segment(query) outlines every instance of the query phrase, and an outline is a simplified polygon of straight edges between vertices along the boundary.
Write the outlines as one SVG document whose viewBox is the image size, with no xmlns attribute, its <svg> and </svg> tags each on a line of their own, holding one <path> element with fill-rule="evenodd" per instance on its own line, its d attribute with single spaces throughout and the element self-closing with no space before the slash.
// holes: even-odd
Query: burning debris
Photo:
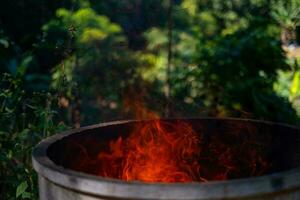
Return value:
<svg viewBox="0 0 300 200">
<path fill-rule="evenodd" d="M 176 122 L 176 124 L 166 123 L 156 119 L 153 123 L 147 123 L 138 125 L 128 138 L 124 140 L 121 137 L 116 141 L 111 142 L 109 152 L 100 152 L 98 158 L 102 163 L 99 167 L 99 175 L 122 179 L 123 180 L 131 181 L 138 180 L 148 182 L 189 182 L 198 180 L 202 180 L 199 173 L 200 169 L 200 165 L 194 160 L 200 155 L 201 149 L 199 145 L 199 137 L 188 124 L 181 122 Z M 111 166 L 116 165 L 112 169 L 117 169 L 119 173 L 114 177 L 110 169 L 106 167 L 107 164 Z M 120 159 L 120 163 L 116 161 Z"/>
<path fill-rule="evenodd" d="M 160 182 L 170 183 L 181 182 L 204 182 L 214 180 L 224 180 L 252 176 L 257 176 L 263 174 L 269 169 L 269 165 L 259 150 L 259 145 L 254 142 L 253 134 L 241 135 L 233 134 L 222 139 L 222 138 L 211 136 L 209 143 L 201 133 L 195 131 L 192 126 L 185 122 L 180 120 L 170 122 L 159 119 L 137 123 L 128 137 L 123 137 L 121 133 L 118 138 L 107 143 L 95 157 L 90 157 L 84 148 L 81 147 L 80 153 L 84 158 L 73 164 L 74 169 L 105 177 L 121 179 L 127 181 Z"/>
</svg>

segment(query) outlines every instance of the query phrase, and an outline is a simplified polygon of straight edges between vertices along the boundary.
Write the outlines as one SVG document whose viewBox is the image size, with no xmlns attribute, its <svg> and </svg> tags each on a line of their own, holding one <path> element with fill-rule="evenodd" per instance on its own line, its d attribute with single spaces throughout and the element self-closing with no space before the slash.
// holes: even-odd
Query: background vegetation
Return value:
<svg viewBox="0 0 300 200">
<path fill-rule="evenodd" d="M 168 15 L 170 0 L 117 0 L 101 1 L 79 0 L 54 0 L 48 1 L 26 0 L 2 0 L 0 9 L 0 199 L 37 199 L 37 190 L 36 176 L 32 169 L 30 157 L 32 148 L 39 140 L 68 128 L 106 121 L 133 117 L 134 104 L 137 100 L 142 101 L 145 106 L 164 116 L 167 106 L 170 117 L 194 117 L 205 116 L 253 118 L 299 124 L 300 106 L 300 49 L 297 45 L 300 41 L 300 0 L 173 0 L 172 14 Z M 172 57 L 169 76 L 167 72 L 169 44 L 170 39 L 168 22 L 172 22 Z"/>
</svg>

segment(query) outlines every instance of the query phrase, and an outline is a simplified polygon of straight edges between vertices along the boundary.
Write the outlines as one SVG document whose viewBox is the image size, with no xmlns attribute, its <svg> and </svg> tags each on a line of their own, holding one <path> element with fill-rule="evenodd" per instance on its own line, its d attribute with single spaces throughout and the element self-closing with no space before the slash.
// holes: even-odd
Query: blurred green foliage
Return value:
<svg viewBox="0 0 300 200">
<path fill-rule="evenodd" d="M 56 110 L 54 109 L 56 100 L 51 94 L 45 93 L 28 93 L 24 87 L 24 81 L 21 77 L 21 72 L 18 71 L 18 75 L 14 76 L 5 73 L 1 75 L 0 84 L 0 121 L 1 125 L 0 134 L 0 178 L 0 189 L 1 199 L 13 200 L 16 199 L 37 199 L 37 190 L 36 186 L 37 178 L 31 166 L 31 152 L 33 147 L 43 138 L 49 137 L 49 136 L 57 131 L 61 131 L 67 127 L 61 122 L 55 121 Z"/>
<path fill-rule="evenodd" d="M 300 106 L 300 49 L 298 45 L 300 38 L 300 0 L 236 0 L 232 1 L 214 0 L 173 0 L 172 54 L 170 80 L 171 99 L 166 99 L 165 94 L 167 86 L 168 28 L 168 0 L 121 0 L 99 1 L 81 0 L 45 1 L 3 0 L 0 7 L 0 107 L 0 197 L 7 199 L 37 199 L 36 177 L 32 170 L 30 158 L 32 147 L 40 140 L 66 128 L 105 121 L 132 117 L 132 104 L 141 99 L 146 106 L 163 116 L 167 104 L 171 107 L 171 117 L 191 117 L 208 116 L 253 118 L 299 124 Z"/>
</svg>

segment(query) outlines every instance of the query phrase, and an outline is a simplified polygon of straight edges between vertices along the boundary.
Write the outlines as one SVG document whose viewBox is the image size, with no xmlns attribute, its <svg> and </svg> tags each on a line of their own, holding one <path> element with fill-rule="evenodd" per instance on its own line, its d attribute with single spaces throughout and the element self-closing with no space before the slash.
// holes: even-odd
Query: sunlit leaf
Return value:
<svg viewBox="0 0 300 200">
<path fill-rule="evenodd" d="M 28 189 L 28 185 L 26 181 L 22 182 L 17 188 L 16 191 L 16 195 L 17 199 L 21 194 L 22 196 L 24 192 L 25 194 L 27 187 Z"/>
<path fill-rule="evenodd" d="M 298 93 L 300 88 L 299 89 L 300 84 L 299 86 L 300 82 L 299 84 L 300 78 L 300 72 L 298 71 L 296 72 L 295 72 L 290 88 L 290 99 L 292 100 L 296 97 Z"/>
</svg>

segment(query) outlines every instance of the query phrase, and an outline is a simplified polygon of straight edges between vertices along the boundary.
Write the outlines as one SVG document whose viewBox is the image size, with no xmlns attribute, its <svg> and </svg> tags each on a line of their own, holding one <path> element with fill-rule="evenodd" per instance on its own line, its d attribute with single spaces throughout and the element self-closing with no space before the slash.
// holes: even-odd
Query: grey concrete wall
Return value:
<svg viewBox="0 0 300 200">
<path fill-rule="evenodd" d="M 87 193 L 83 193 L 78 191 L 72 190 L 53 183 L 47 179 L 41 176 L 39 176 L 39 190 L 40 200 L 116 200 L 116 198 L 105 197 L 95 196 Z M 222 199 L 223 200 L 300 200 L 300 188 L 295 190 L 279 192 L 273 194 L 262 196 L 249 197 L 231 198 L 222 198 Z M 221 200 L 221 199 L 211 199 L 204 198 L 199 196 L 194 199 L 197 200 Z M 130 199 L 121 199 L 124 200 L 128 200 Z M 132 200 L 138 200 L 133 198 Z M 177 200 L 175 199 L 169 199 L 172 200 Z"/>
</svg>

